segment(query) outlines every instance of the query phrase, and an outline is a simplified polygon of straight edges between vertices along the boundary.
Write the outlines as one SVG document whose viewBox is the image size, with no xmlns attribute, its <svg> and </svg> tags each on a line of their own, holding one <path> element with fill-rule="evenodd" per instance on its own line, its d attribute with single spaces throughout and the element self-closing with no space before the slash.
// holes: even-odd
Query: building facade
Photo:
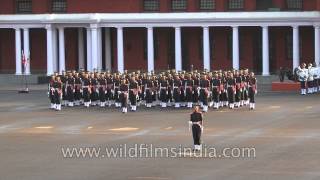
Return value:
<svg viewBox="0 0 320 180">
<path fill-rule="evenodd" d="M 27 74 L 44 74 L 51 75 L 54 71 L 61 72 L 67 70 L 85 69 L 90 71 L 95 70 L 109 70 L 122 72 L 126 69 L 131 70 L 142 70 L 146 71 L 172 69 L 180 70 L 201 69 L 215 70 L 220 69 L 235 69 L 248 68 L 259 74 L 268 75 L 275 72 L 281 67 L 293 68 L 298 66 L 300 62 L 320 62 L 320 0 L 2 0 L 0 7 L 0 72 L 20 75 L 25 71 L 22 62 L 22 55 L 30 60 L 25 69 Z"/>
</svg>

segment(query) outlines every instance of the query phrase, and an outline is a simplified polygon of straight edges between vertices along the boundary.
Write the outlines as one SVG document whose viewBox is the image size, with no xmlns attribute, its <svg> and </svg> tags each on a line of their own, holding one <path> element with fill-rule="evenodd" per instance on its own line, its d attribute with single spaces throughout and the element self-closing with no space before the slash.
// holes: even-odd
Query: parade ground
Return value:
<svg viewBox="0 0 320 180">
<path fill-rule="evenodd" d="M 189 152 L 180 151 L 173 156 L 147 157 L 147 150 L 143 152 L 142 156 L 132 157 L 117 156 L 108 158 L 103 151 L 108 148 L 149 146 L 167 148 L 192 147 L 192 136 L 188 129 L 190 109 L 177 109 L 170 108 L 163 110 L 159 108 L 147 109 L 140 107 L 137 112 L 120 113 L 120 109 L 95 107 L 87 109 L 83 107 L 64 108 L 60 111 L 50 110 L 45 86 L 33 86 L 29 94 L 18 94 L 15 87 L 10 88 L 0 87 L 0 180 L 7 180 L 151 180 L 211 180 L 215 179 L 224 180 L 320 180 L 320 113 L 320 94 L 302 96 L 295 92 L 289 93 L 265 92 L 257 95 L 256 110 L 250 111 L 248 107 L 231 110 L 227 109 L 215 110 L 211 109 L 204 116 L 204 132 L 202 136 L 203 145 L 217 149 L 216 157 L 210 157 Z M 96 156 L 69 156 L 65 154 L 67 149 L 84 149 L 101 148 L 100 155 Z M 251 156 L 239 156 L 239 151 L 230 151 L 234 149 L 240 150 L 249 147 L 252 151 Z M 228 152 L 228 156 L 220 152 Z"/>
</svg>

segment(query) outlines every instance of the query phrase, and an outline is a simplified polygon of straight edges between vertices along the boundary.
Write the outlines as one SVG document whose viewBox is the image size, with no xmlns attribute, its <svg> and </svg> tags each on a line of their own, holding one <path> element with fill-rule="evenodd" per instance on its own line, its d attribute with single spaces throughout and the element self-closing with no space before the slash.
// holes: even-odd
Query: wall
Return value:
<svg viewBox="0 0 320 180">
<path fill-rule="evenodd" d="M 0 72 L 9 73 L 15 73 L 15 30 L 11 29 L 0 29 Z"/>
<path fill-rule="evenodd" d="M 29 33 L 30 41 L 30 54 L 31 52 L 30 60 L 30 64 L 31 72 L 34 73 L 45 73 L 46 71 L 47 65 L 47 61 L 46 34 L 46 30 L 44 29 L 30 29 Z"/>
</svg>

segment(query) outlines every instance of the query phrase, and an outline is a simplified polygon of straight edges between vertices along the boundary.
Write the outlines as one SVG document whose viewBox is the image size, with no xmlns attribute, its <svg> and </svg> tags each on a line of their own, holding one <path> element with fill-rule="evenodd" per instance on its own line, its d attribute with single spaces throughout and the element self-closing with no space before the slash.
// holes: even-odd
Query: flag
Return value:
<svg viewBox="0 0 320 180">
<path fill-rule="evenodd" d="M 27 65 L 27 60 L 24 52 L 22 50 L 22 63 L 24 66 L 25 68 Z"/>
</svg>

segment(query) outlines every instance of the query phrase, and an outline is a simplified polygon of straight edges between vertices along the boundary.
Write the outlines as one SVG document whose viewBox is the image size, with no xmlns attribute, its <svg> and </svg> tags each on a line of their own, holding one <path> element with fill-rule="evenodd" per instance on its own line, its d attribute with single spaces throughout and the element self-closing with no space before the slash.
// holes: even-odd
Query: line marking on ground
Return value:
<svg viewBox="0 0 320 180">
<path fill-rule="evenodd" d="M 146 179 L 159 180 L 168 180 L 172 178 L 160 177 L 133 177 L 133 179 Z"/>
<path fill-rule="evenodd" d="M 121 127 L 123 128 L 118 128 L 108 129 L 111 131 L 134 131 L 139 130 L 139 128 L 131 127 Z"/>
</svg>

